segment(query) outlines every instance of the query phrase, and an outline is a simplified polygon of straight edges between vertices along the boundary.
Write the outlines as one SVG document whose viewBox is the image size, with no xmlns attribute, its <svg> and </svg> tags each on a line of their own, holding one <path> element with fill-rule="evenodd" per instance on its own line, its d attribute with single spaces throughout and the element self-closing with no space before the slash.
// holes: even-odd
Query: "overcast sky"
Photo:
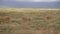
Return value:
<svg viewBox="0 0 60 34">
<path fill-rule="evenodd" d="M 60 0 L 2 0 L 5 1 L 22 1 L 33 2 L 53 2 L 60 1 Z"/>
<path fill-rule="evenodd" d="M 36 2 L 51 2 L 54 1 L 52 2 L 56 1 L 60 1 L 58 0 L 15 0 L 18 1 L 25 1 Z"/>
<path fill-rule="evenodd" d="M 33 7 L 31 8 L 36 7 L 60 7 L 60 0 L 0 0 L 0 7 Z M 29 3 L 24 3 L 27 2 Z M 42 4 L 42 2 L 43 2 L 43 3 Z M 44 3 L 45 2 L 47 3 Z M 48 4 L 48 2 L 49 2 L 49 3 Z M 53 3 L 54 2 L 56 3 Z"/>
<path fill-rule="evenodd" d="M 2 0 L 5 1 L 24 1 L 27 2 L 25 1 L 30 2 L 51 2 L 60 1 L 60 0 Z"/>
</svg>

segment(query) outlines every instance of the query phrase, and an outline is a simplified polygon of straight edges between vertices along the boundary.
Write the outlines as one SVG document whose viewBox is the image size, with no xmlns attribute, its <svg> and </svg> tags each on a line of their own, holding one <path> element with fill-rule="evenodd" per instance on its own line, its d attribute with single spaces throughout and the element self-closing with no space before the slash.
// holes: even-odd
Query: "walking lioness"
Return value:
<svg viewBox="0 0 60 34">
<path fill-rule="evenodd" d="M 7 23 L 9 22 L 10 18 L 9 16 L 0 16 L 0 22 Z"/>
</svg>

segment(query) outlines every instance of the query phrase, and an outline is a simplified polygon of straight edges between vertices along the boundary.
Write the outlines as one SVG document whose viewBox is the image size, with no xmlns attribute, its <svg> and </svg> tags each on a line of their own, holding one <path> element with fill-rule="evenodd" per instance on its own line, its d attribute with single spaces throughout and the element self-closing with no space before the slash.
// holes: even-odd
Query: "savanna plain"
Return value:
<svg viewBox="0 0 60 34">
<path fill-rule="evenodd" d="M 44 8 L 46 9 L 42 8 L 0 8 L 0 34 L 60 34 L 60 8 L 55 8 L 57 9 L 53 8 Z"/>
</svg>

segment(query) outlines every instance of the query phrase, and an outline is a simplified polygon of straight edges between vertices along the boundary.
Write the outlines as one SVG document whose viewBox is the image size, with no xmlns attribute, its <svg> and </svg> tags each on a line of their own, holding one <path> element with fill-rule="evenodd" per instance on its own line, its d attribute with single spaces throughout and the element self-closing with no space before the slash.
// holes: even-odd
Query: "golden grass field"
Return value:
<svg viewBox="0 0 60 34">
<path fill-rule="evenodd" d="M 0 34 L 60 34 L 60 8 L 0 8 Z"/>
</svg>

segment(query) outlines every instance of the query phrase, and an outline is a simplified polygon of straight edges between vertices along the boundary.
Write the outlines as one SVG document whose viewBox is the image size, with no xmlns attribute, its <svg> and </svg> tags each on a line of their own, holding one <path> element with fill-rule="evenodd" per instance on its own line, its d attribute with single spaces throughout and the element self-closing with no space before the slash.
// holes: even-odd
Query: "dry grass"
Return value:
<svg viewBox="0 0 60 34">
<path fill-rule="evenodd" d="M 28 8 L 15 8 L 15 9 L 9 8 L 8 10 L 7 8 L 5 9 L 5 8 L 0 8 L 0 16 L 8 16 L 10 18 L 8 23 L 5 23 L 5 21 L 4 21 L 6 18 L 3 17 L 3 18 L 2 17 L 0 18 L 0 34 L 60 34 L 60 9 L 50 9 L 50 8 L 49 9 L 46 8 L 46 9 L 44 9 L 42 8 L 42 9 L 39 9 L 39 8 L 36 9 L 36 8 L 30 8 L 29 10 Z M 2 19 L 2 21 L 1 20 Z M 2 11 L 2 12 L 1 11 Z M 4 18 L 4 19 L 3 18 Z M 4 21 L 4 22 L 3 22 Z"/>
</svg>

